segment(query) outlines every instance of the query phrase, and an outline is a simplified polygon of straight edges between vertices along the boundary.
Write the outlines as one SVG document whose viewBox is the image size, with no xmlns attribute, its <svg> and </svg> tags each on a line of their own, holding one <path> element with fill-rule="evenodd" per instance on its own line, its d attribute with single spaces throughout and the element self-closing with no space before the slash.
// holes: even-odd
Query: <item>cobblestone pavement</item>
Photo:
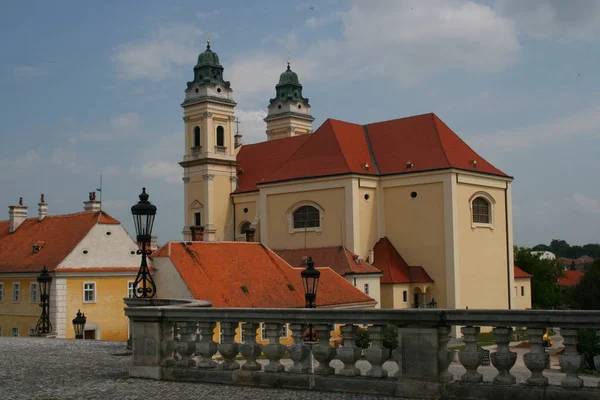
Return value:
<svg viewBox="0 0 600 400">
<path fill-rule="evenodd" d="M 84 340 L 77 341 L 56 339 L 0 337 L 0 400 L 24 399 L 51 400 L 80 399 L 142 399 L 146 400 L 175 398 L 179 400 L 194 399 L 250 399 L 254 400 L 267 399 L 389 399 L 382 396 L 354 395 L 335 393 L 273 389 L 265 389 L 209 384 L 145 380 L 129 378 L 127 373 L 131 360 L 130 354 L 125 350 L 125 343 Z M 530 374 L 523 365 L 518 363 L 511 371 L 517 378 L 517 382 L 523 382 Z M 556 370 L 544 371 L 552 384 L 559 384 L 564 375 Z M 479 367 L 485 381 L 491 381 L 497 372 L 493 367 Z M 458 379 L 464 372 L 464 367 L 454 362 L 449 369 Z M 583 376 L 586 386 L 596 386 L 600 378 L 587 376 Z M 385 365 L 391 376 L 398 370 L 395 363 L 389 362 Z M 368 362 L 361 360 L 356 364 L 364 372 L 370 368 Z M 343 366 L 339 360 L 333 360 L 332 364 L 337 370 Z M 290 365 L 292 360 L 282 360 L 283 364 Z M 512 349 L 522 353 L 520 349 Z"/>
</svg>

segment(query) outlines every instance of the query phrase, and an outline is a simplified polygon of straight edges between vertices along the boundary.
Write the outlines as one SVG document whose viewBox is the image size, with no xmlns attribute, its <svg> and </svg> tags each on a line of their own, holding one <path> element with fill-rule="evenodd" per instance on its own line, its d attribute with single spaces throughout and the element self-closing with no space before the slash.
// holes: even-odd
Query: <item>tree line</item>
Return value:
<svg viewBox="0 0 600 400">
<path fill-rule="evenodd" d="M 536 251 L 549 251 L 555 254 L 557 258 L 562 257 L 575 259 L 585 255 L 587 255 L 595 259 L 600 258 L 600 244 L 596 243 L 597 244 L 576 245 L 570 246 L 565 240 L 557 239 L 553 239 L 549 245 L 543 244 L 539 244 L 533 247 L 531 250 Z"/>
</svg>

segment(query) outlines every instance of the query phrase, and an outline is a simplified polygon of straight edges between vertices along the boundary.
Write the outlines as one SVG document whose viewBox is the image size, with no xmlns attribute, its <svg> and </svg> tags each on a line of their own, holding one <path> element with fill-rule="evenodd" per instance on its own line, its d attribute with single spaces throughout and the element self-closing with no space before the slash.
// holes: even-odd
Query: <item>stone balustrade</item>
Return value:
<svg viewBox="0 0 600 400">
<path fill-rule="evenodd" d="M 600 387 L 584 386 L 578 372 L 583 363 L 583 356 L 577 353 L 577 329 L 594 328 L 600 337 L 600 311 L 467 310 L 419 309 L 394 310 L 374 309 L 267 309 L 211 308 L 196 303 L 140 307 L 139 302 L 125 310 L 132 324 L 133 357 L 129 375 L 134 377 L 330 391 L 342 391 L 397 396 L 405 398 L 438 398 L 593 399 L 600 399 Z M 561 370 L 565 374 L 559 385 L 550 385 L 544 373 L 549 358 L 542 345 L 542 336 L 548 327 L 558 328 L 564 340 L 565 352 L 559 356 Z M 525 382 L 518 383 L 511 371 L 517 360 L 517 354 L 509 347 L 514 327 L 526 328 L 530 350 L 523 357 L 523 363 L 531 374 Z M 480 327 L 491 327 L 497 348 L 491 355 L 491 362 L 497 372 L 491 381 L 485 381 L 479 370 L 483 355 L 477 343 Z M 455 353 L 447 349 L 452 331 L 461 333 L 465 346 L 458 354 L 458 360 L 464 369 L 458 380 L 448 369 Z M 384 347 L 384 326 L 393 324 L 398 330 L 398 347 L 392 351 Z M 359 326 L 368 326 L 371 346 L 363 351 L 354 344 Z M 343 340 L 343 346 L 335 347 L 330 339 L 334 324 L 339 325 Z M 282 344 L 280 337 L 284 324 L 289 324 L 293 341 L 289 346 Z M 317 343 L 304 342 L 304 332 L 309 323 L 317 333 Z M 259 344 L 256 339 L 260 324 L 264 324 L 268 344 Z M 393 361 L 397 366 L 397 374 L 389 374 L 383 363 Z M 365 371 L 356 367 L 360 361 L 371 366 Z M 339 359 L 337 372 L 331 363 L 334 359 Z M 236 343 L 236 337 L 244 337 L 244 342 Z M 600 369 L 600 357 L 596 357 L 596 367 Z"/>
</svg>

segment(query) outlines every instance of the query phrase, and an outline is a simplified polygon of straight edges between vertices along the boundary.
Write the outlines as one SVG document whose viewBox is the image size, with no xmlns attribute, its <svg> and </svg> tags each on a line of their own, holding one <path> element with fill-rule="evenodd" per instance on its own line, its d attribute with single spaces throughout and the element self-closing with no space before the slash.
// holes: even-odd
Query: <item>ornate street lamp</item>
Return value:
<svg viewBox="0 0 600 400">
<path fill-rule="evenodd" d="M 37 279 L 40 295 L 40 307 L 42 308 L 42 312 L 40 317 L 36 325 L 36 331 L 38 335 L 47 334 L 52 331 L 52 326 L 49 317 L 49 304 L 50 306 L 49 297 L 51 284 L 52 280 L 52 276 L 48 272 L 45 265 Z"/>
<path fill-rule="evenodd" d="M 149 196 L 146 192 L 146 188 L 143 188 L 142 192 L 139 196 L 140 201 L 131 208 L 137 237 L 137 241 L 143 247 L 136 252 L 142 256 L 140 268 L 136 277 L 133 288 L 135 298 L 150 298 L 156 296 L 156 286 L 148 268 L 147 261 L 147 256 L 151 251 L 145 247 L 150 244 L 151 239 L 152 229 L 157 208 L 148 201 Z"/>
<path fill-rule="evenodd" d="M 75 339 L 83 339 L 84 337 L 84 328 L 86 323 L 86 319 L 85 314 L 82 314 L 79 309 L 76 315 L 76 316 L 72 321 L 75 333 Z"/>
<path fill-rule="evenodd" d="M 432 300 L 430 303 L 430 308 L 437 308 L 437 303 L 433 297 Z"/>
<path fill-rule="evenodd" d="M 314 266 L 314 262 L 312 261 L 312 257 L 307 257 L 306 264 L 306 269 L 302 270 L 301 275 L 304 284 L 305 300 L 305 308 L 316 308 L 316 300 L 319 278 L 320 280 L 320 271 L 316 270 Z M 313 324 L 308 324 L 308 335 L 305 335 L 305 341 L 316 341 L 316 333 L 313 328 Z"/>
</svg>

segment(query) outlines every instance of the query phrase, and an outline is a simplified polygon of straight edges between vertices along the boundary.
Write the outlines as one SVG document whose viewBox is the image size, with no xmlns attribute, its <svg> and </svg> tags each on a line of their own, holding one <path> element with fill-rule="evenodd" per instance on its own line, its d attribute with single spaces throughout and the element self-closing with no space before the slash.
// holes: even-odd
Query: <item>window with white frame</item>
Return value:
<svg viewBox="0 0 600 400">
<path fill-rule="evenodd" d="M 369 295 L 369 285 L 370 284 L 366 283 L 364 285 L 364 293 L 367 295 Z"/>
<path fill-rule="evenodd" d="M 403 291 L 403 302 L 406 303 L 408 302 L 408 291 L 404 290 L 406 291 Z"/>
<path fill-rule="evenodd" d="M 294 211 L 293 216 L 294 225 L 294 229 L 316 228 L 320 227 L 320 213 L 318 209 L 314 207 L 309 205 L 305 205 L 300 207 Z"/>
<path fill-rule="evenodd" d="M 95 303 L 96 299 L 96 284 L 93 282 L 85 282 L 83 285 L 83 302 L 86 303 Z"/>
<path fill-rule="evenodd" d="M 17 337 L 20 336 L 19 333 L 19 327 L 13 327 L 11 333 L 13 337 Z"/>
<path fill-rule="evenodd" d="M 470 197 L 471 220 L 472 228 L 476 228 L 481 227 L 493 229 L 494 225 L 494 209 L 495 201 L 492 196 L 485 192 L 477 192 Z"/>
<path fill-rule="evenodd" d="M 14 282 L 12 288 L 13 286 L 13 295 L 12 299 L 14 303 L 20 302 L 21 296 L 21 290 L 20 283 L 16 282 Z"/>
<path fill-rule="evenodd" d="M 129 298 L 133 298 L 134 296 L 134 281 L 128 281 L 127 284 L 127 297 Z"/>
<path fill-rule="evenodd" d="M 245 324 L 244 323 L 240 323 L 239 325 L 240 337 L 240 342 L 242 343 L 246 341 L 246 334 L 244 329 L 243 328 Z"/>
<path fill-rule="evenodd" d="M 33 303 L 37 303 L 38 301 L 38 284 L 37 282 L 35 282 L 30 283 L 30 302 Z"/>
<path fill-rule="evenodd" d="M 261 323 L 260 325 L 261 339 L 262 341 L 266 341 L 267 339 L 266 329 L 266 325 L 265 323 Z"/>
<path fill-rule="evenodd" d="M 282 338 L 288 338 L 289 336 L 289 324 L 283 324 L 281 329 L 280 336 Z"/>
<path fill-rule="evenodd" d="M 219 340 L 218 338 L 219 342 L 217 343 L 224 343 L 224 339 L 223 332 L 221 325 L 219 323 Z"/>
<path fill-rule="evenodd" d="M 521 286 L 521 296 L 525 296 L 525 287 L 523 286 Z"/>
<path fill-rule="evenodd" d="M 37 336 L 37 332 L 35 328 L 31 328 L 30 326 L 29 331 L 29 336 Z"/>
<path fill-rule="evenodd" d="M 4 298 L 4 283 L 2 282 L 0 282 L 0 302 L 3 302 Z"/>
</svg>

